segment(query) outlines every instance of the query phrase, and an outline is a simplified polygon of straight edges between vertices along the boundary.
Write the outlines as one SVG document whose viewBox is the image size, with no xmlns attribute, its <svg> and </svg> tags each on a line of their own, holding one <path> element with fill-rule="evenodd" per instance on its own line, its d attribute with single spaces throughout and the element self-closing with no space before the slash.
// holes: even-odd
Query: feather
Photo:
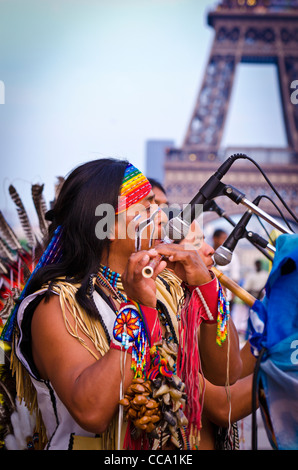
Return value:
<svg viewBox="0 0 298 470">
<path fill-rule="evenodd" d="M 22 248 L 18 239 L 12 228 L 10 226 L 6 220 L 2 212 L 0 210 L 0 232 L 2 232 L 2 234 L 9 247 L 13 250 L 21 250 Z"/>
<path fill-rule="evenodd" d="M 7 450 L 12 450 L 16 451 L 20 450 L 19 445 L 17 441 L 17 440 L 13 434 L 10 434 L 5 437 L 5 446 Z"/>
<path fill-rule="evenodd" d="M 3 308 L 0 311 L 0 316 L 1 320 L 2 320 L 4 324 L 10 315 L 15 305 L 16 301 L 20 294 L 19 290 L 15 288 L 12 289 L 12 294 L 8 295 L 5 300 Z"/>
<path fill-rule="evenodd" d="M 4 274 L 8 271 L 7 270 L 3 263 L 0 261 L 0 274 Z M 1 284 L 0 286 L 1 288 Z"/>
<path fill-rule="evenodd" d="M 43 237 L 47 237 L 48 227 L 48 223 L 45 218 L 45 214 L 47 210 L 46 204 L 42 194 L 44 187 L 44 185 L 34 184 L 31 188 L 32 197 L 33 201 L 37 214 L 39 222 L 39 226 Z"/>
<path fill-rule="evenodd" d="M 55 185 L 55 199 L 56 201 L 58 197 L 65 180 L 64 177 L 60 176 L 58 177 L 57 178 L 57 183 Z"/>
<path fill-rule="evenodd" d="M 19 218 L 23 229 L 27 238 L 28 245 L 31 247 L 35 246 L 35 239 L 31 225 L 27 213 L 20 197 L 18 193 L 13 185 L 9 185 L 9 192 L 12 199 L 16 205 Z"/>
<path fill-rule="evenodd" d="M 6 435 L 12 433 L 13 429 L 11 423 L 11 415 L 16 409 L 15 398 L 16 400 L 16 382 L 15 377 L 12 373 L 11 367 L 12 365 L 10 361 L 11 351 L 11 347 L 3 343 L 2 348 L 4 352 L 4 355 L 0 364 L 0 450 L 2 450 L 1 444 L 5 445 L 4 444 L 4 440 Z"/>
<path fill-rule="evenodd" d="M 8 398 L 8 402 L 9 402 L 12 409 L 15 410 L 16 408 L 16 406 L 13 400 L 12 394 L 9 389 L 5 384 L 3 380 L 1 378 L 0 382 L 0 389 L 2 389 L 5 393 L 6 397 Z M 1 373 L 1 377 L 4 376 L 6 379 L 5 374 L 5 368 L 3 371 L 1 368 L 2 375 Z"/>
<path fill-rule="evenodd" d="M 24 402 L 19 403 L 18 399 L 16 402 L 16 410 L 12 413 L 11 418 L 11 422 L 13 429 L 13 433 L 5 437 L 5 443 L 7 450 L 23 450 L 27 449 L 27 439 L 32 436 L 34 432 L 35 420 L 35 414 L 31 415 L 24 403 Z"/>
<path fill-rule="evenodd" d="M 9 249 L 4 242 L 0 236 L 0 255 L 2 258 L 6 258 L 8 261 L 13 262 L 15 261 L 15 258 L 12 253 L 11 253 Z"/>
</svg>

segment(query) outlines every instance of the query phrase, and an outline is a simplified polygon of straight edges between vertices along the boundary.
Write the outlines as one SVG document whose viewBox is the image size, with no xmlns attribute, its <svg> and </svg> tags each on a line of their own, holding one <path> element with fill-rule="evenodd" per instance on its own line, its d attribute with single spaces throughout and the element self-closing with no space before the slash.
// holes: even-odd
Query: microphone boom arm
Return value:
<svg viewBox="0 0 298 470">
<path fill-rule="evenodd" d="M 293 234 L 294 232 L 289 229 L 278 222 L 272 217 L 271 216 L 248 200 L 248 199 L 245 198 L 240 202 L 247 207 L 253 212 L 261 217 L 277 229 L 281 231 L 282 233 Z"/>
<path fill-rule="evenodd" d="M 293 234 L 293 232 L 278 222 L 272 217 L 264 211 L 247 199 L 245 195 L 231 185 L 226 185 L 224 191 L 225 195 L 238 204 L 241 203 L 253 212 L 258 215 L 270 224 L 283 233 Z"/>
</svg>

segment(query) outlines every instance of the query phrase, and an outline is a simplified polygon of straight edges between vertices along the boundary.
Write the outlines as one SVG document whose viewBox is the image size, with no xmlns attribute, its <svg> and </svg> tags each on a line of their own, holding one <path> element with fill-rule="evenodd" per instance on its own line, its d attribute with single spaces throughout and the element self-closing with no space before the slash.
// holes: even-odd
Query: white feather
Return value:
<svg viewBox="0 0 298 470">
<path fill-rule="evenodd" d="M 16 411 L 13 412 L 11 416 L 11 422 L 13 429 L 13 434 L 8 435 L 5 439 L 5 445 L 8 450 L 22 450 L 27 448 L 27 438 L 33 435 L 34 431 L 35 420 L 35 416 L 30 414 L 30 412 L 22 400 L 21 404 L 17 399 L 16 404 Z"/>
<path fill-rule="evenodd" d="M 7 450 L 20 450 L 16 439 L 14 435 L 10 434 L 5 437 L 5 446 Z"/>
</svg>

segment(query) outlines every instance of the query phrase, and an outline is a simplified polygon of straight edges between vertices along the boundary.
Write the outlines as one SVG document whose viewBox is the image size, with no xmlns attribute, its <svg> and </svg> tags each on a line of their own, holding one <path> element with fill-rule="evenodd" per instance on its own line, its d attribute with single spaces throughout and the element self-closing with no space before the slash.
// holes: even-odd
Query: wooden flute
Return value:
<svg viewBox="0 0 298 470">
<path fill-rule="evenodd" d="M 154 270 L 163 259 L 165 259 L 165 256 L 163 255 L 158 255 L 158 256 L 150 261 L 148 265 L 143 268 L 142 273 L 143 277 L 148 278 L 152 277 Z"/>
<path fill-rule="evenodd" d="M 224 286 L 228 289 L 250 307 L 252 307 L 256 299 L 249 293 L 235 282 L 228 277 L 215 267 L 210 268 L 221 283 Z M 163 255 L 160 255 L 150 261 L 148 265 L 144 267 L 142 271 L 142 275 L 146 278 L 152 277 L 154 270 L 161 260 L 165 258 Z"/>
<path fill-rule="evenodd" d="M 228 289 L 250 307 L 252 307 L 254 303 L 257 299 L 240 286 L 234 281 L 220 271 L 215 267 L 212 267 L 211 269 L 223 286 L 224 286 Z"/>
</svg>

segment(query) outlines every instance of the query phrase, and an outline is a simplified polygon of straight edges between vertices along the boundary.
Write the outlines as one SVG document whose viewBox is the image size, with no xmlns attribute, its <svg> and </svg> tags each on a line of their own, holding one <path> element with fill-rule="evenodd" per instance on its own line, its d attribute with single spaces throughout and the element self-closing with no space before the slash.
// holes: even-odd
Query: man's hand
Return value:
<svg viewBox="0 0 298 470">
<path fill-rule="evenodd" d="M 143 268 L 148 265 L 149 261 L 156 256 L 154 250 L 148 251 L 140 251 L 131 255 L 129 259 L 125 270 L 122 276 L 122 281 L 124 289 L 128 297 L 143 305 L 155 308 L 156 306 L 156 293 L 155 278 L 166 266 L 166 262 L 162 261 L 155 269 L 152 278 L 147 278 L 143 277 L 142 272 Z"/>
<path fill-rule="evenodd" d="M 193 250 L 187 249 L 182 245 L 178 245 L 173 243 L 174 244 L 161 244 L 156 246 L 155 249 L 159 254 L 164 255 L 167 259 L 167 267 L 173 270 L 177 276 L 189 285 L 196 286 L 204 284 L 211 281 L 212 278 L 210 273 L 206 267 L 196 249 Z"/>
</svg>

